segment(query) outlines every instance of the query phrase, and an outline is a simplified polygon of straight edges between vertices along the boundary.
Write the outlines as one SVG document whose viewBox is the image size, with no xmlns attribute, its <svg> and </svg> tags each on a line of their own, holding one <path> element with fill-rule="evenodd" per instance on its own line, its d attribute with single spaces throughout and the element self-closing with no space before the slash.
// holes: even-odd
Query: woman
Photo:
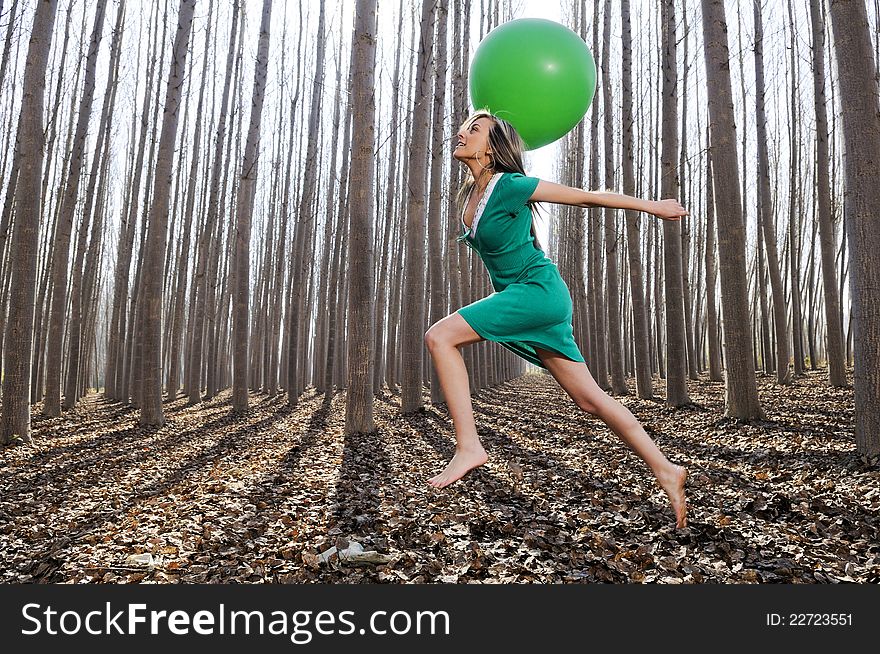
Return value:
<svg viewBox="0 0 880 654">
<path fill-rule="evenodd" d="M 444 470 L 427 482 L 436 488 L 444 488 L 489 459 L 477 436 L 471 403 L 467 371 L 458 347 L 492 339 L 527 360 L 549 371 L 578 407 L 599 417 L 650 466 L 659 484 L 669 497 L 679 527 L 686 527 L 685 468 L 669 462 L 629 410 L 597 386 L 573 338 L 571 297 L 555 265 L 540 249 L 532 219 L 532 204 L 538 201 L 582 207 L 607 207 L 645 211 L 666 220 L 677 220 L 689 213 L 675 200 L 648 201 L 620 194 L 586 191 L 525 176 L 522 158 L 524 143 L 511 124 L 486 111 L 477 111 L 467 119 L 458 133 L 453 157 L 468 167 L 471 174 L 459 194 L 464 232 L 458 239 L 477 251 L 487 267 L 495 293 L 460 309 L 431 326 L 425 336 L 455 428 L 456 453 Z"/>
</svg>

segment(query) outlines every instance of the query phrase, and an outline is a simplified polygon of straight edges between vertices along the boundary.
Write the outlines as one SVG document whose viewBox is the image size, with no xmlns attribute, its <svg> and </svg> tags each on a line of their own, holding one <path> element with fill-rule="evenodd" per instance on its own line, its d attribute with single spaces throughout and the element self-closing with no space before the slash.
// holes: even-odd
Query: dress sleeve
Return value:
<svg viewBox="0 0 880 654">
<path fill-rule="evenodd" d="M 539 178 L 527 176 L 517 172 L 507 174 L 506 185 L 504 195 L 504 201 L 509 212 L 516 214 L 526 204 L 536 188 L 540 180 Z"/>
</svg>

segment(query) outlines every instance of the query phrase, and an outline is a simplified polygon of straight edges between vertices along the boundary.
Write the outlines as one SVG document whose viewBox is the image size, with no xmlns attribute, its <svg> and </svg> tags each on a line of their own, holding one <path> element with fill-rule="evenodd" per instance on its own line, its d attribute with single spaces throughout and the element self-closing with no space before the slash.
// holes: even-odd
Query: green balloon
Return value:
<svg viewBox="0 0 880 654">
<path fill-rule="evenodd" d="M 479 44 L 470 66 L 470 94 L 474 108 L 487 108 L 494 114 L 510 122 L 517 130 L 530 150 L 552 143 L 566 134 L 583 119 L 595 93 L 597 76 L 595 61 L 584 40 L 570 29 L 553 21 L 536 18 L 525 18 L 510 21 L 492 30 Z"/>
</svg>

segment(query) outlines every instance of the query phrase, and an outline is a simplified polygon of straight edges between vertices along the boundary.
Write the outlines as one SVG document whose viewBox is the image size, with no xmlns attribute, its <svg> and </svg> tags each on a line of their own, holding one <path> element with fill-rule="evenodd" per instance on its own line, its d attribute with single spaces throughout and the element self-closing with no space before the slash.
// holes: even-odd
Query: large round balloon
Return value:
<svg viewBox="0 0 880 654">
<path fill-rule="evenodd" d="M 492 30 L 479 44 L 470 66 L 470 94 L 474 108 L 486 108 L 515 127 L 530 150 L 549 144 L 565 135 L 583 118 L 595 93 L 596 83 L 596 66 L 592 55 L 584 40 L 571 30 L 556 22 L 537 18 L 526 18 L 510 21 Z"/>
</svg>

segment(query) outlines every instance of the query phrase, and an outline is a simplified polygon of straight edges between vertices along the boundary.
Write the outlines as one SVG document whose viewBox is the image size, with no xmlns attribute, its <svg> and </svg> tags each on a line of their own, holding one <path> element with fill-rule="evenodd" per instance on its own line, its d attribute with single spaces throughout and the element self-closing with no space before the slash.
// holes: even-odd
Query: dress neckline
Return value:
<svg viewBox="0 0 880 654">
<path fill-rule="evenodd" d="M 488 183 L 486 189 L 475 210 L 471 228 L 463 221 L 463 211 L 460 221 L 466 231 L 465 236 L 469 234 L 472 240 L 475 235 L 479 220 L 483 213 L 496 184 L 503 172 L 499 172 L 494 174 Z"/>
</svg>

